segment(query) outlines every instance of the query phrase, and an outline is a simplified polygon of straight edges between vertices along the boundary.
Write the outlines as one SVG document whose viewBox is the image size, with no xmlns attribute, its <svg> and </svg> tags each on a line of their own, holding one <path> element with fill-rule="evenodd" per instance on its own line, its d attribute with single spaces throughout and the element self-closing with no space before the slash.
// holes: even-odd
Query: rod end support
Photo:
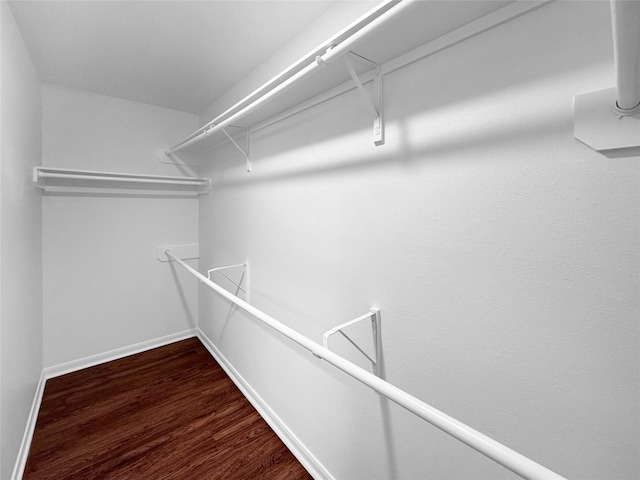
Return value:
<svg viewBox="0 0 640 480">
<path fill-rule="evenodd" d="M 640 147 L 640 109 L 635 113 L 614 108 L 617 98 L 617 89 L 614 87 L 574 96 L 574 136 L 578 140 L 597 151 L 609 155 Z"/>
</svg>

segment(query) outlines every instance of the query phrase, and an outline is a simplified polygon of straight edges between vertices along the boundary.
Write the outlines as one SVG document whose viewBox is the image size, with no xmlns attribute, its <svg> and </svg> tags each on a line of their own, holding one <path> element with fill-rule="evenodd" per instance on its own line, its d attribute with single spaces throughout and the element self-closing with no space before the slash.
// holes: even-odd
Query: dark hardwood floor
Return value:
<svg viewBox="0 0 640 480">
<path fill-rule="evenodd" d="M 194 338 L 52 379 L 47 381 L 24 476 L 24 480 L 57 479 L 116 479 L 120 480 L 139 479 L 307 479 L 311 477 L 254 409 L 198 340 Z"/>
</svg>

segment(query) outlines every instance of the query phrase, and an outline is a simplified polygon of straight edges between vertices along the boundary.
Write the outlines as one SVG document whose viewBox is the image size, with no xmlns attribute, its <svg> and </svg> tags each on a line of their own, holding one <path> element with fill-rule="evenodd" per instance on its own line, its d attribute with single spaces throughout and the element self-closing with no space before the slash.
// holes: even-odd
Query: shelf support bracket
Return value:
<svg viewBox="0 0 640 480">
<path fill-rule="evenodd" d="M 240 292 L 242 292 L 242 299 L 248 303 L 249 301 L 249 262 L 247 262 L 240 264 L 224 266 L 207 270 L 207 278 L 211 280 L 212 273 L 217 273 L 221 275 L 234 285 L 236 287 L 235 296 L 240 297 Z M 239 268 L 242 267 L 242 272 L 240 278 L 237 282 L 222 271 L 234 268 Z"/>
<path fill-rule="evenodd" d="M 245 133 L 246 137 L 246 151 L 235 141 L 225 128 L 221 128 L 222 131 L 232 143 L 242 154 L 245 158 L 246 162 L 246 171 L 251 173 L 252 167 L 250 157 L 250 131 L 248 128 Z"/>
<path fill-rule="evenodd" d="M 383 75 L 382 74 L 381 66 L 374 63 L 352 52 L 348 52 L 355 56 L 373 68 L 373 98 L 370 99 L 352 64 L 347 55 L 342 57 L 346 68 L 361 95 L 361 97 L 364 101 L 366 106 L 372 115 L 374 120 L 373 131 L 373 141 L 376 146 L 384 145 L 384 130 L 382 86 Z"/>
<path fill-rule="evenodd" d="M 372 363 L 374 374 L 379 377 L 381 363 L 380 359 L 381 353 L 381 325 L 380 308 L 372 307 L 369 313 L 363 315 L 352 320 L 339 325 L 327 331 L 323 335 L 323 346 L 329 350 L 328 340 L 330 336 L 340 332 L 350 343 Z M 374 353 L 374 359 L 369 355 L 348 336 L 342 329 L 365 320 L 370 320 L 372 329 Z"/>
<path fill-rule="evenodd" d="M 609 158 L 636 156 L 640 154 L 640 74 L 639 70 L 640 48 L 640 2 L 616 0 L 610 1 L 614 52 L 614 62 L 616 69 L 616 86 L 574 96 L 574 136 L 578 140 Z"/>
</svg>

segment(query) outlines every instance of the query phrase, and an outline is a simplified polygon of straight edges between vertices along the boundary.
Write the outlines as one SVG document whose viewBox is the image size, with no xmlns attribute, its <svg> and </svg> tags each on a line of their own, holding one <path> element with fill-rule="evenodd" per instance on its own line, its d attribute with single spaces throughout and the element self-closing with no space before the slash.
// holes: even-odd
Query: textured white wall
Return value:
<svg viewBox="0 0 640 480">
<path fill-rule="evenodd" d="M 0 310 L 1 324 L 0 369 L 1 441 L 0 478 L 10 478 L 42 368 L 42 311 L 41 200 L 39 192 L 31 185 L 31 169 L 41 161 L 41 98 L 39 77 L 6 1 L 0 3 L 1 31 L 1 69 L 2 73 L 1 144 L 0 162 L 2 171 L 1 182 L 0 240 L 1 250 L 0 296 L 2 300 Z"/>
<path fill-rule="evenodd" d="M 197 290 L 193 282 L 178 282 L 185 274 L 156 259 L 156 246 L 166 244 L 195 243 L 198 238 L 198 200 L 193 198 L 152 197 L 113 195 L 56 195 L 43 196 L 44 316 L 44 366 L 51 366 L 194 328 L 197 320 Z M 156 149 L 184 136 L 197 127 L 197 116 L 156 107 L 49 85 L 43 86 L 43 164 L 47 166 L 162 175 L 181 175 L 175 166 L 160 163 L 155 157 Z"/>
<path fill-rule="evenodd" d="M 387 146 L 372 147 L 369 117 L 355 91 L 256 134 L 252 139 L 253 173 L 247 175 L 235 149 L 226 146 L 204 162 L 215 181 L 213 194 L 200 200 L 201 269 L 250 260 L 253 304 L 315 340 L 328 328 L 361 314 L 375 303 L 382 311 L 385 377 L 392 383 L 569 478 L 630 480 L 639 477 L 638 328 L 639 255 L 639 158 L 607 159 L 573 139 L 572 96 L 614 85 L 611 38 L 607 2 L 555 2 L 386 77 Z M 515 478 L 510 473 L 395 406 L 238 312 L 203 287 L 200 293 L 200 326 L 257 392 L 338 479 L 405 478 Z M 346 343 L 335 341 L 335 350 L 365 366 Z"/>
</svg>

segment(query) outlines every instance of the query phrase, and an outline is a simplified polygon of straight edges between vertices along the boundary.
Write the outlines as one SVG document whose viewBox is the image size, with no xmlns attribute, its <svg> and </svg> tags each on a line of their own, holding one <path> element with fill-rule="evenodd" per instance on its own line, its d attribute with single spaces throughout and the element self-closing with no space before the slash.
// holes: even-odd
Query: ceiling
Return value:
<svg viewBox="0 0 640 480">
<path fill-rule="evenodd" d="M 65 1 L 13 1 L 9 3 L 43 82 L 64 86 L 198 114 L 334 4 L 336 0 L 202 1 Z"/>
<path fill-rule="evenodd" d="M 299 34 L 313 31 L 312 23 L 324 14 L 322 25 L 336 12 L 348 13 L 348 23 L 355 19 L 349 5 L 360 4 L 359 11 L 372 9 L 380 0 L 358 1 L 352 0 L 108 0 L 11 0 L 10 5 L 35 63 L 44 82 L 202 115 L 206 108 Z M 402 15 L 379 30 L 380 34 L 365 45 L 358 46 L 358 53 L 381 63 L 509 4 L 512 0 L 432 0 L 413 3 Z M 327 69 L 314 84 L 305 83 L 287 99 L 281 97 L 276 110 L 285 108 L 344 81 L 349 77 L 345 69 Z M 263 116 L 274 113 L 264 108 Z"/>
</svg>

